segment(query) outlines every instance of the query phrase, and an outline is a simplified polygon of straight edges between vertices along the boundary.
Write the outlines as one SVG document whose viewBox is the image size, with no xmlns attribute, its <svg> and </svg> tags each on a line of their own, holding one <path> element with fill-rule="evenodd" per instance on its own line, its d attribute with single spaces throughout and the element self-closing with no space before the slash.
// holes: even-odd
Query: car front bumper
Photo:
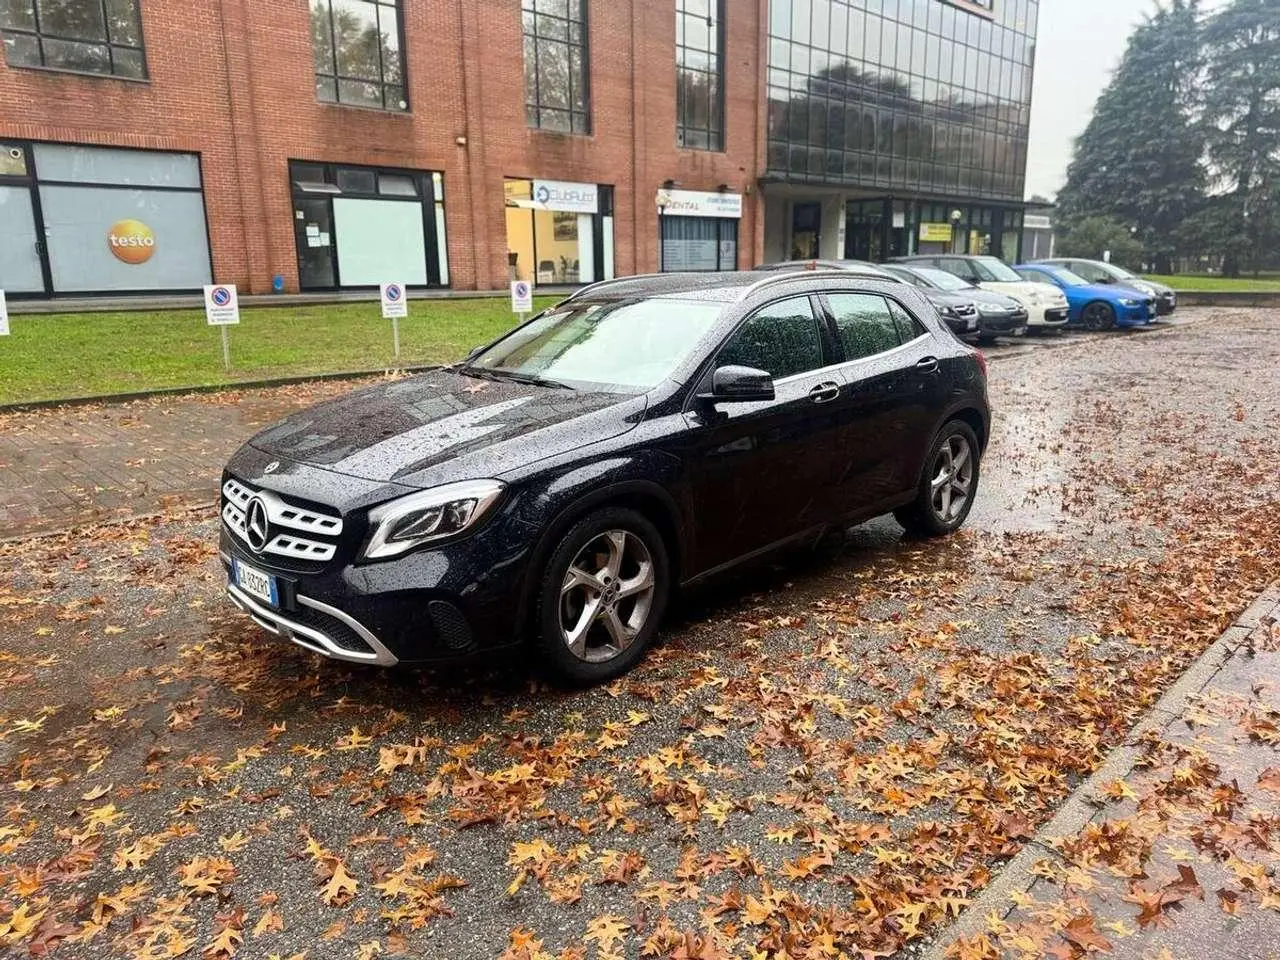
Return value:
<svg viewBox="0 0 1280 960">
<path fill-rule="evenodd" d="M 1069 310 L 1067 306 L 1045 306 L 1033 305 L 1028 307 L 1028 326 L 1035 328 L 1054 328 L 1064 326 L 1069 320 Z"/>
<path fill-rule="evenodd" d="M 231 601 L 262 627 L 277 636 L 332 659 L 379 666 L 458 659 L 518 643 L 524 605 L 525 572 L 535 543 L 534 533 L 513 517 L 497 518 L 469 538 L 378 563 L 334 563 L 315 573 L 283 568 L 254 553 L 223 527 L 219 553 L 228 579 L 227 592 Z M 233 560 L 275 578 L 277 604 L 249 594 L 235 582 Z"/>
<path fill-rule="evenodd" d="M 1004 336 L 1018 336 L 1024 334 L 1028 323 L 1028 317 L 1025 310 L 1001 314 L 979 313 L 979 335 L 983 337 Z"/>
<path fill-rule="evenodd" d="M 1143 304 L 1131 307 L 1120 304 L 1113 304 L 1116 314 L 1116 326 L 1127 327 L 1143 326 L 1152 321 L 1157 314 L 1156 307 Z"/>
<path fill-rule="evenodd" d="M 1171 315 L 1176 310 L 1177 302 L 1177 298 L 1176 293 L 1172 292 L 1160 295 L 1156 300 L 1156 316 L 1162 316 Z"/>
</svg>

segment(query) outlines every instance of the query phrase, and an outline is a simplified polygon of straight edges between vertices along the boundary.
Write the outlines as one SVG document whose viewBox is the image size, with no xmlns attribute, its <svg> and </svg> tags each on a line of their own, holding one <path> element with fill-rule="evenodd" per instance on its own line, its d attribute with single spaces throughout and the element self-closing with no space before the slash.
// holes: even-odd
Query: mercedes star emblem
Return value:
<svg viewBox="0 0 1280 960">
<path fill-rule="evenodd" d="M 273 473 L 280 468 L 280 463 L 278 460 L 271 462 L 264 467 L 263 473 L 268 475 Z"/>
<path fill-rule="evenodd" d="M 261 553 L 267 545 L 269 534 L 269 526 L 266 505 L 260 497 L 255 497 L 249 503 L 246 515 L 246 539 L 252 550 L 256 553 Z"/>
</svg>

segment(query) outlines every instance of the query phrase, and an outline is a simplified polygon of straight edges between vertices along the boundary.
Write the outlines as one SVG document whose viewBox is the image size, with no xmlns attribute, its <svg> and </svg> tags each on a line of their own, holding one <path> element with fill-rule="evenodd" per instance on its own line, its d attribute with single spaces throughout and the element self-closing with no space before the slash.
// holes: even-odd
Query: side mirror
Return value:
<svg viewBox="0 0 1280 960">
<path fill-rule="evenodd" d="M 772 376 L 766 371 L 743 366 L 730 365 L 717 368 L 712 376 L 712 393 L 700 395 L 705 399 L 715 402 L 744 402 L 767 401 L 775 399 L 775 391 Z"/>
</svg>

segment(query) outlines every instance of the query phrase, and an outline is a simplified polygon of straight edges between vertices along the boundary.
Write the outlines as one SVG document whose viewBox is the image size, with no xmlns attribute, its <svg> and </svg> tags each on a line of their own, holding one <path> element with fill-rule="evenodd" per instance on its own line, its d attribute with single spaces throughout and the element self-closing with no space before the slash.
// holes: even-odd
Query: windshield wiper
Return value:
<svg viewBox="0 0 1280 960">
<path fill-rule="evenodd" d="M 556 380 L 539 376 L 498 369 L 482 368 L 467 364 L 461 364 L 454 369 L 458 372 L 465 375 L 496 382 L 512 382 L 558 389 L 575 390 L 570 384 Z"/>
</svg>

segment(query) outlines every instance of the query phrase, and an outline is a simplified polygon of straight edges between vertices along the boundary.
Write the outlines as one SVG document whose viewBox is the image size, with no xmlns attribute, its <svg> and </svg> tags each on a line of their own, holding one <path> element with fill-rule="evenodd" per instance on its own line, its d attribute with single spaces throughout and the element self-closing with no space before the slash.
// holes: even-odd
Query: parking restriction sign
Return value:
<svg viewBox="0 0 1280 960">
<path fill-rule="evenodd" d="M 408 308 L 404 285 L 400 283 L 393 282 L 381 284 L 381 294 L 382 314 L 384 319 L 406 318 L 408 312 Z"/>
<path fill-rule="evenodd" d="M 518 280 L 511 283 L 512 311 L 518 314 L 533 312 L 533 290 L 531 282 Z"/>
</svg>

